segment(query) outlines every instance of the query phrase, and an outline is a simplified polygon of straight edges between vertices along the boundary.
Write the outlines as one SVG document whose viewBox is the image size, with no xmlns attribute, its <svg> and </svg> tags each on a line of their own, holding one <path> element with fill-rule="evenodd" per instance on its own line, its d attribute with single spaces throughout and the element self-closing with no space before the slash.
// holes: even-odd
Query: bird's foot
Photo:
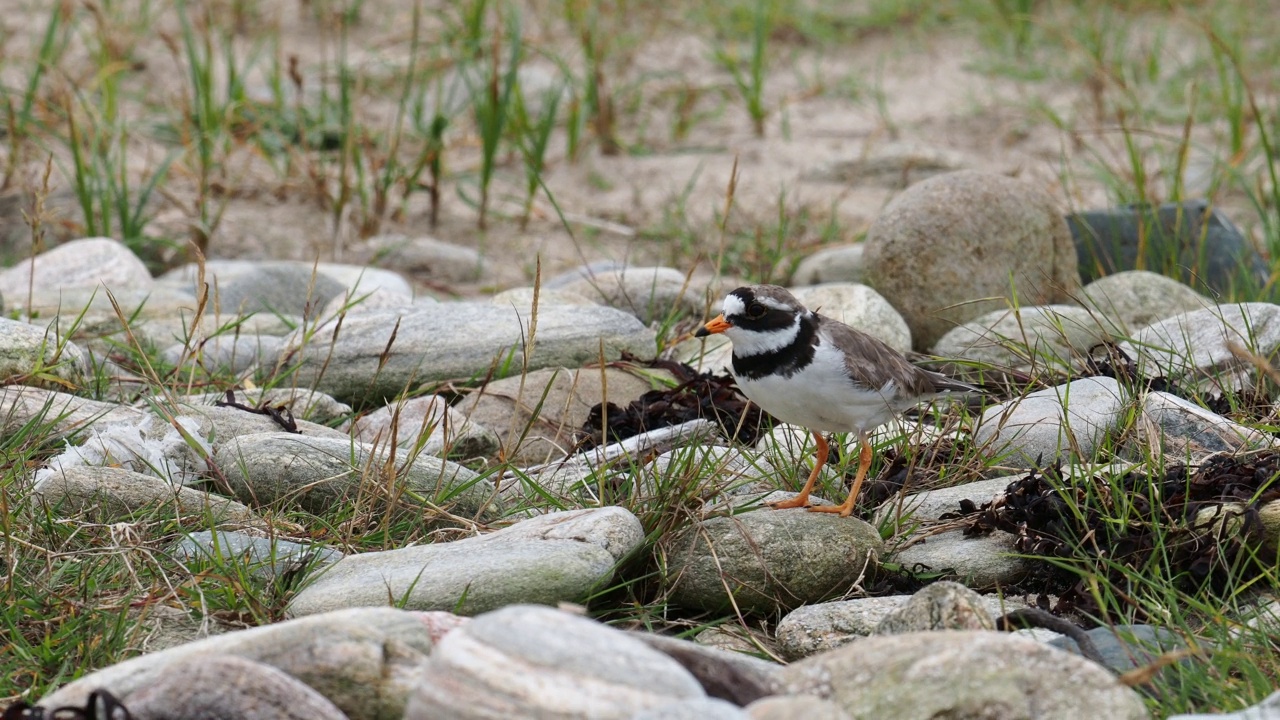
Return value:
<svg viewBox="0 0 1280 720">
<path fill-rule="evenodd" d="M 833 513 L 838 513 L 840 517 L 849 517 L 852 513 L 854 507 L 851 504 L 847 505 L 814 505 L 806 507 L 810 512 Z"/>
<path fill-rule="evenodd" d="M 803 507 L 812 509 L 807 495 L 798 495 L 790 499 L 781 501 L 777 501 L 768 503 L 771 508 L 777 510 Z"/>
</svg>

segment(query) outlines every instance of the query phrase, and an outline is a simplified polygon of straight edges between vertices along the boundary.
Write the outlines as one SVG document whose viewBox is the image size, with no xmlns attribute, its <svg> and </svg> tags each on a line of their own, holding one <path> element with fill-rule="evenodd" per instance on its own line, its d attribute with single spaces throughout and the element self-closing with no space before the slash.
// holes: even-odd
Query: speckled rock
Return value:
<svg viewBox="0 0 1280 720">
<path fill-rule="evenodd" d="M 931 535 L 905 548 L 891 553 L 891 560 L 907 568 L 921 568 L 925 571 L 943 573 L 942 577 L 958 579 L 974 589 L 992 590 L 1012 584 L 1024 578 L 1035 566 L 1035 561 L 1020 555 L 1014 547 L 1015 536 L 1001 530 L 984 536 L 968 537 L 961 528 Z"/>
<path fill-rule="evenodd" d="M 876 337 L 900 352 L 908 352 L 911 348 L 911 332 L 906 322 L 896 309 L 875 290 L 865 285 L 850 283 L 829 283 L 820 285 L 792 288 L 793 294 L 808 308 Z"/>
<path fill-rule="evenodd" d="M 416 447 L 421 441 L 421 452 L 431 455 L 461 459 L 488 457 L 499 449 L 499 440 L 494 432 L 470 420 L 460 412 L 450 407 L 443 396 L 431 395 L 412 398 L 377 409 L 357 419 L 351 426 L 351 435 L 359 441 L 387 445 L 393 440 L 398 448 Z"/>
<path fill-rule="evenodd" d="M 1083 308 L 1067 305 L 1025 307 L 993 311 L 950 330 L 938 340 L 933 349 L 935 355 L 972 361 L 992 365 L 999 368 L 1025 368 L 1033 365 L 1070 366 L 1071 361 L 1084 357 L 1092 347 L 1107 340 L 1114 328 L 1106 317 Z"/>
<path fill-rule="evenodd" d="M 713 517 L 695 524 L 673 539 L 668 557 L 667 575 L 671 584 L 671 600 L 681 605 L 715 611 L 730 607 L 729 591 L 737 607 L 744 611 L 770 612 L 807 603 L 818 602 L 846 592 L 868 567 L 874 568 L 883 549 L 877 530 L 861 520 L 799 509 L 779 511 L 764 509 L 725 517 Z"/>
<path fill-rule="evenodd" d="M 989 407 L 983 413 L 975 438 L 988 457 L 999 458 L 1003 466 L 1029 468 L 1073 456 L 1083 461 L 1091 461 L 1107 435 L 1118 425 L 1128 401 L 1125 393 L 1115 379 L 1106 377 L 1090 377 L 1034 392 L 1020 398 Z"/>
<path fill-rule="evenodd" d="M 229 499 L 188 487 L 176 486 L 159 478 L 116 467 L 81 467 L 69 468 L 41 479 L 34 487 L 35 494 L 61 517 L 85 514 L 95 522 L 114 522 L 137 518 L 155 519 L 165 517 L 207 515 L 219 528 L 264 527 L 265 523 L 244 505 Z"/>
<path fill-rule="evenodd" d="M 1036 186 L 1006 176 L 970 171 L 962 171 L 936 176 L 912 185 L 891 202 L 869 229 L 865 243 L 864 266 L 871 285 L 904 315 L 917 350 L 929 348 L 950 328 L 1006 306 L 1015 294 L 1020 305 L 1041 305 L 1067 301 L 1079 288 L 1076 250 L 1068 228 L 1052 197 Z"/>
<path fill-rule="evenodd" d="M 1257 302 L 1222 305 L 1174 316 L 1148 326 L 1135 333 L 1131 342 L 1122 342 L 1119 348 L 1130 357 L 1137 359 L 1140 371 L 1149 376 L 1165 376 L 1172 380 L 1192 383 L 1204 389 L 1232 391 L 1252 386 L 1255 370 L 1251 364 L 1241 361 L 1232 350 L 1233 345 L 1265 358 L 1273 357 L 1280 348 L 1280 306 Z"/>
<path fill-rule="evenodd" d="M 74 343 L 36 326 L 6 318 L 0 318 L 0 380 L 8 384 L 21 384 L 30 386 L 66 389 L 73 389 L 83 385 L 88 369 L 84 352 Z"/>
<path fill-rule="evenodd" d="M 865 283 L 864 254 L 864 243 L 856 243 L 823 248 L 803 258 L 796 266 L 790 281 L 797 285 L 811 285 L 823 283 L 838 282 Z"/>
<path fill-rule="evenodd" d="M 937 581 L 914 593 L 902 606 L 891 611 L 878 623 L 874 634 L 880 635 L 939 630 L 995 630 L 994 622 L 981 597 L 977 593 L 958 583 L 946 581 Z"/>
<path fill-rule="evenodd" d="M 130 695 L 128 702 L 129 717 L 135 720 L 168 720 L 172 718 L 236 718 L 240 720 L 346 720 L 347 715 L 322 695 L 292 676 L 270 665 L 231 655 L 187 659 L 164 669 L 145 687 Z"/>
<path fill-rule="evenodd" d="M 1132 270 L 1117 273 L 1100 278 L 1086 285 L 1081 292 L 1081 299 L 1085 307 L 1095 310 L 1111 319 L 1124 333 L 1131 333 L 1158 321 L 1183 313 L 1214 306 L 1213 301 L 1174 279 L 1150 271 Z"/>
<path fill-rule="evenodd" d="M 789 665 L 780 672 L 789 692 L 809 694 L 835 702 L 854 720 L 927 720 L 944 717 L 1002 720 L 1075 720 L 1086 716 L 1114 720 L 1144 720 L 1149 717 L 1140 694 L 1122 684 L 1108 670 L 1082 658 L 1022 637 L 984 631 L 941 631 L 870 637 Z"/>
</svg>

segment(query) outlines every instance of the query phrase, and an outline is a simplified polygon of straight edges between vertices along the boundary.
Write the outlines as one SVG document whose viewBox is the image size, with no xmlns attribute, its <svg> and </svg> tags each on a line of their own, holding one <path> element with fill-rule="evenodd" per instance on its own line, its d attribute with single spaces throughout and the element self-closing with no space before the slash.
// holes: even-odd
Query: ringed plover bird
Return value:
<svg viewBox="0 0 1280 720">
<path fill-rule="evenodd" d="M 815 437 L 817 456 L 812 470 L 800 494 L 793 499 L 771 504 L 775 508 L 807 507 L 810 511 L 839 513 L 843 518 L 850 515 L 873 458 L 868 433 L 914 405 L 949 392 L 974 393 L 980 389 L 913 365 L 907 358 L 878 339 L 842 323 L 809 310 L 786 289 L 772 285 L 753 285 L 736 288 L 723 300 L 723 313 L 706 323 L 694 336 L 724 333 L 733 345 L 731 373 L 746 397 L 779 420 L 808 428 Z M 857 432 L 860 451 L 858 469 L 848 498 L 837 506 L 811 506 L 808 499 L 830 450 L 823 433 Z"/>
</svg>

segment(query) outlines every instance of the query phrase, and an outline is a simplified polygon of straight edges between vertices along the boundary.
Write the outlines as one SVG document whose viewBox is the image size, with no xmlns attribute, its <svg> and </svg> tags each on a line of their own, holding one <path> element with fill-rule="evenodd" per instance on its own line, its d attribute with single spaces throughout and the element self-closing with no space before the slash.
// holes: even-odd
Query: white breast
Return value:
<svg viewBox="0 0 1280 720">
<path fill-rule="evenodd" d="M 790 378 L 770 374 L 759 379 L 735 378 L 746 397 L 780 420 L 821 432 L 856 432 L 869 431 L 891 419 L 895 413 L 913 404 L 898 397 L 897 389 L 891 383 L 882 388 L 859 388 L 846 372 L 843 352 L 823 342 L 816 349 L 813 362 Z"/>
</svg>

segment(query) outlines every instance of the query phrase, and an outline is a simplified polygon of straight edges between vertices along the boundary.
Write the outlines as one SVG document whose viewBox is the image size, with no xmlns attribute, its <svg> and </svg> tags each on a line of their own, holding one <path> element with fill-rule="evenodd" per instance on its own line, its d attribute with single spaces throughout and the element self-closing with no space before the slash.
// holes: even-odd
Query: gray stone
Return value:
<svg viewBox="0 0 1280 720">
<path fill-rule="evenodd" d="M 183 562 L 202 561 L 222 565 L 234 565 L 242 567 L 251 575 L 267 582 L 304 569 L 310 574 L 343 558 L 343 553 L 333 548 L 294 542 L 275 537 L 257 537 L 237 532 L 222 532 L 200 531 L 184 536 L 172 549 L 172 556 Z"/>
<path fill-rule="evenodd" d="M 995 624 L 980 595 L 963 585 L 948 581 L 936 581 L 916 592 L 901 606 L 889 612 L 875 628 L 874 634 L 881 635 L 940 630 L 995 630 Z"/>
<path fill-rule="evenodd" d="M 900 352 L 907 352 L 912 348 L 911 333 L 906 322 L 894 307 L 877 292 L 868 286 L 851 283 L 831 283 L 822 285 L 792 288 L 792 292 L 806 307 L 876 337 Z"/>
<path fill-rule="evenodd" d="M 455 409 L 473 422 L 493 431 L 499 439 L 500 453 L 505 460 L 522 465 L 546 462 L 564 457 L 576 443 L 577 437 L 593 406 L 607 401 L 623 408 L 642 395 L 672 378 L 667 371 L 617 367 L 576 369 L 560 368 L 539 370 L 523 376 L 492 381 L 460 402 Z"/>
<path fill-rule="evenodd" d="M 617 562 L 643 542 L 643 531 L 636 517 L 619 507 L 553 513 L 531 519 L 494 533 L 466 539 L 348 556 L 322 573 L 293 599 L 287 611 L 293 616 L 325 612 L 336 608 L 381 605 L 395 602 L 412 609 L 445 610 L 470 615 L 517 603 L 579 602 L 612 579 Z"/>
<path fill-rule="evenodd" d="M 153 603 L 130 609 L 128 615 L 130 622 L 128 656 L 157 652 L 226 632 L 226 628 L 211 617 L 202 620 L 193 616 L 187 610 L 157 603 Z"/>
<path fill-rule="evenodd" d="M 139 422 L 148 415 L 144 411 L 120 404 L 92 400 L 65 393 L 22 385 L 0 386 L 0 433 L 7 435 L 16 432 L 25 425 L 34 423 L 53 438 L 62 438 L 81 431 L 97 422 Z"/>
<path fill-rule="evenodd" d="M 359 315 L 379 311 L 404 311 L 414 306 L 415 302 L 413 297 L 379 288 L 367 291 L 347 291 L 330 299 L 319 315 L 319 319 L 326 322 L 335 317 Z"/>
<path fill-rule="evenodd" d="M 793 661 L 843 646 L 874 633 L 884 619 L 907 604 L 913 597 L 908 595 L 861 598 L 802 606 L 787 614 L 779 623 L 776 630 L 778 650 L 785 659 Z M 981 604 L 993 618 L 1013 610 L 1027 607 L 1026 603 L 1016 599 L 997 595 L 980 595 Z"/>
<path fill-rule="evenodd" d="M 1018 468 L 1036 467 L 1038 463 L 1051 464 L 1072 455 L 1085 462 L 1092 461 L 1107 436 L 1120 422 L 1128 399 L 1115 379 L 1106 377 L 1089 377 L 1031 393 L 1023 397 L 990 407 L 985 410 L 975 435 L 975 441 L 984 447 L 983 452 L 989 457 L 998 458 L 1002 466 Z"/>
<path fill-rule="evenodd" d="M 1106 667 L 1119 674 L 1157 663 L 1163 654 L 1185 649 L 1187 644 L 1173 631 L 1147 625 L 1122 625 L 1096 627 L 1085 633 L 1093 642 Z M 1071 638 L 1063 636 L 1049 641 L 1050 645 L 1075 654 L 1081 654 L 1078 643 Z"/>
<path fill-rule="evenodd" d="M 238 498 L 251 506 L 283 505 L 320 513 L 330 510 L 335 503 L 351 501 L 361 495 L 383 498 L 382 503 L 399 501 L 415 504 L 423 501 L 446 507 L 452 513 L 465 516 L 487 515 L 496 512 L 493 485 L 462 466 L 430 456 L 399 450 L 395 453 L 394 467 L 397 472 L 393 488 L 384 475 L 389 449 L 344 438 L 314 437 L 282 432 L 265 432 L 237 437 L 215 450 L 215 461 Z"/>
<path fill-rule="evenodd" d="M 1176 280 L 1153 272 L 1138 270 L 1129 270 L 1100 278 L 1083 287 L 1081 294 L 1083 305 L 1108 317 L 1126 334 L 1136 331 L 1158 321 L 1183 313 L 1212 307 L 1215 302 Z"/>
<path fill-rule="evenodd" d="M 1024 578 L 1034 567 L 1033 561 L 1019 555 L 1014 546 L 1015 536 L 998 530 L 988 535 L 966 537 L 963 530 L 957 529 L 931 535 L 891 555 L 892 561 L 907 569 L 920 567 L 929 572 L 942 572 L 946 578 L 955 578 L 976 589 L 993 589 L 1012 584 Z"/>
<path fill-rule="evenodd" d="M 1107 670 L 1087 660 L 1027 638 L 985 631 L 945 631 L 873 636 L 792 664 L 780 671 L 789 693 L 813 695 L 833 701 L 853 718 L 893 718 L 897 720 L 926 720 L 943 717 L 1000 720 L 1069 720 L 1086 717 L 1114 720 L 1145 720 L 1148 715 L 1140 694 L 1124 685 Z"/>
<path fill-rule="evenodd" d="M 353 411 L 350 405 L 340 402 L 326 394 L 305 388 L 283 387 L 268 389 L 236 389 L 232 396 L 237 403 L 253 407 L 287 408 L 297 418 L 326 426 L 350 417 Z M 176 398 L 179 403 L 189 406 L 213 406 L 227 401 L 227 394 L 223 392 L 181 396 Z"/>
<path fill-rule="evenodd" d="M 876 529 L 858 519 L 797 509 L 780 511 L 768 509 L 706 519 L 681 532 L 670 544 L 667 573 L 672 602 L 689 607 L 716 611 L 732 607 L 745 611 L 773 612 L 780 608 L 821 601 L 847 592 L 864 573 L 875 569 L 883 546 Z"/>
<path fill-rule="evenodd" d="M 292 620 L 224 634 L 136 657 L 86 675 L 41 698 L 40 707 L 49 708 L 73 705 L 84 706 L 91 691 L 104 688 L 129 705 L 129 696 L 146 688 L 179 662 L 230 654 L 270 665 L 296 678 L 324 696 L 354 720 L 363 718 L 392 720 L 403 716 L 408 695 L 421 681 L 422 666 L 443 634 L 457 624 L 432 613 L 418 613 L 389 608 L 359 608 Z"/>
<path fill-rule="evenodd" d="M 1280 348 L 1280 306 L 1267 303 L 1238 303 L 1185 313 L 1168 318 L 1139 330 L 1131 340 L 1120 344 L 1120 349 L 1130 357 L 1137 359 L 1140 371 L 1147 376 L 1165 376 L 1176 381 L 1193 381 L 1205 389 L 1233 391 L 1252 386 L 1254 369 L 1233 352 L 1233 346 L 1264 358 L 1271 358 Z"/>
<path fill-rule="evenodd" d="M 391 268 L 414 277 L 447 282 L 473 282 L 480 278 L 484 270 L 484 262 L 479 251 L 473 248 L 448 243 L 429 237 L 410 238 L 402 235 L 383 235 L 370 238 L 349 249 L 352 256 L 365 262 Z"/>
<path fill-rule="evenodd" d="M 198 302 L 192 294 L 151 286 L 123 287 L 108 292 L 104 287 L 68 287 L 59 289 L 55 286 L 50 288 L 39 288 L 29 297 L 23 293 L 20 306 L 25 314 L 23 320 L 63 336 L 73 335 L 79 338 L 113 337 L 117 342 L 133 346 L 120 317 L 130 320 L 130 328 L 138 341 L 163 346 L 172 342 L 184 326 L 190 326 Z M 113 299 L 120 308 L 118 314 L 112 303 Z"/>
<path fill-rule="evenodd" d="M 796 285 L 814 285 L 822 283 L 839 282 L 861 283 L 866 282 L 866 276 L 863 258 L 865 245 L 861 243 L 823 248 L 802 259 L 797 265 L 791 277 L 791 282 Z"/>
<path fill-rule="evenodd" d="M 399 273 L 384 269 L 349 264 L 287 260 L 229 259 L 212 259 L 205 262 L 206 281 L 211 285 L 224 286 L 263 267 L 288 268 L 297 273 L 310 273 L 313 267 L 319 273 L 337 282 L 357 297 L 362 294 L 381 290 L 400 296 L 413 298 L 413 289 L 406 279 Z M 193 292 L 198 270 L 196 264 L 188 263 L 165 274 L 159 280 L 168 285 Z"/>
<path fill-rule="evenodd" d="M 128 702 L 129 716 L 135 720 L 168 720 L 172 718 L 202 719 L 207 718 L 236 718 L 243 720 L 346 720 L 347 716 L 326 698 L 302 682 L 272 666 L 232 655 L 188 659 L 164 669 L 145 687 L 130 695 Z"/>
<path fill-rule="evenodd" d="M 1164 457 L 1171 461 L 1197 463 L 1209 454 L 1220 452 L 1233 453 L 1277 445 L 1277 439 L 1269 434 L 1232 421 L 1184 399 L 1166 392 L 1153 391 L 1145 394 L 1142 400 L 1142 416 L 1138 424 L 1134 442 L 1127 446 L 1129 453 L 1137 459 L 1149 456 Z"/>
<path fill-rule="evenodd" d="M 630 716 L 631 720 L 751 720 L 741 707 L 725 701 L 713 698 L 699 698 L 673 702 L 642 710 Z"/>
<path fill-rule="evenodd" d="M 1036 186 L 1004 176 L 963 170 L 938 176 L 914 184 L 894 199 L 868 230 L 863 263 L 872 285 L 905 317 L 917 349 L 929 348 L 952 327 L 1007 306 L 1015 296 L 1019 305 L 1040 305 L 1067 301 L 1079 288 L 1076 252 L 1071 235 L 1051 196 Z"/>
<path fill-rule="evenodd" d="M 6 318 L 0 318 L 0 382 L 40 387 L 74 389 L 84 385 L 88 369 L 84 352 L 74 343 L 36 326 Z"/>
<path fill-rule="evenodd" d="M 938 340 L 933 349 L 935 355 L 987 364 L 999 368 L 1022 369 L 1039 366 L 1071 366 L 1073 360 L 1086 356 L 1090 348 L 1107 340 L 1113 328 L 1105 317 L 1082 308 L 1066 305 L 1032 306 L 994 311 L 950 330 Z"/>
<path fill-rule="evenodd" d="M 164 349 L 160 356 L 164 362 L 174 366 L 198 366 L 210 374 L 228 373 L 240 375 L 257 366 L 270 367 L 277 363 L 284 344 L 283 338 L 271 336 L 237 335 L 219 335 L 208 339 L 189 350 L 185 343 L 176 343 Z"/>
<path fill-rule="evenodd" d="M 1182 714 L 1170 716 L 1166 720 L 1280 720 L 1280 691 L 1276 691 L 1259 703 L 1234 713 L 1190 714 Z"/>
<path fill-rule="evenodd" d="M 915 526 L 939 519 L 943 514 L 959 512 L 961 500 L 972 500 L 976 506 L 980 506 L 1003 494 L 1010 483 L 1023 477 L 1023 475 L 1014 475 L 980 480 L 959 485 L 914 493 L 901 497 L 893 497 L 885 501 L 876 511 L 872 524 L 880 528 L 891 521 L 896 535 Z"/>
<path fill-rule="evenodd" d="M 64 288 L 99 288 L 105 286 L 113 291 L 127 289 L 139 289 L 151 287 L 153 280 L 145 265 L 127 246 L 111 238 L 97 237 L 71 241 L 41 253 L 33 259 L 25 260 L 0 272 L 0 293 L 9 298 L 14 306 L 22 306 L 30 288 L 53 290 Z"/>
<path fill-rule="evenodd" d="M 537 289 L 538 308 L 555 305 L 564 306 L 587 306 L 600 304 L 584 294 L 565 288 L 554 288 L 542 287 Z M 524 316 L 529 316 L 533 312 L 535 291 L 534 287 L 520 287 L 506 290 L 496 294 L 489 300 L 493 305 L 514 308 Z"/>
<path fill-rule="evenodd" d="M 393 439 L 398 448 L 411 448 L 421 442 L 420 452 L 430 455 L 465 459 L 489 457 L 499 449 L 499 440 L 495 433 L 470 420 L 460 412 L 449 406 L 445 398 L 437 395 L 416 397 L 379 408 L 357 419 L 351 426 L 351 436 L 362 442 L 389 445 Z"/>
<path fill-rule="evenodd" d="M 305 263 L 269 263 L 242 274 L 227 282 L 219 282 L 213 299 L 221 311 L 236 314 L 264 313 L 294 315 L 315 319 L 323 307 L 334 298 L 343 294 L 345 286 Z"/>
<path fill-rule="evenodd" d="M 156 477 L 116 467 L 81 467 L 71 467 L 45 476 L 34 486 L 34 492 L 61 517 L 87 515 L 93 522 L 108 523 L 137 518 L 156 519 L 162 517 L 201 516 L 207 514 L 218 528 L 265 527 L 266 523 L 245 506 L 232 500 L 188 487 L 176 486 Z"/>
<path fill-rule="evenodd" d="M 702 291 L 703 284 L 695 285 L 680 270 L 664 267 L 627 267 L 620 269 L 596 272 L 568 284 L 561 288 L 633 314 L 645 323 L 660 322 L 673 315 L 701 313 L 707 303 Z"/>
<path fill-rule="evenodd" d="M 433 650 L 404 716 L 406 720 L 449 718 L 456 720 L 509 720 L 513 718 L 629 718 L 636 713 L 681 699 L 700 699 L 706 695 L 695 679 L 673 660 L 626 633 L 591 620 L 549 608 L 517 605 L 485 614 L 445 636 Z"/>
<path fill-rule="evenodd" d="M 750 720 L 851 720 L 850 716 L 833 702 L 808 695 L 778 695 L 760 699 L 744 708 Z"/>
<path fill-rule="evenodd" d="M 530 333 L 532 318 L 520 316 L 516 311 L 483 303 L 452 302 L 419 307 L 403 314 L 384 311 L 346 318 L 338 338 L 331 337 L 337 326 L 324 326 L 313 334 L 302 330 L 292 335 L 286 352 L 296 352 L 297 368 L 295 383 L 324 391 L 341 400 L 370 402 L 396 396 L 408 388 L 432 381 L 483 376 L 493 367 L 498 377 L 517 374 L 524 368 L 526 343 L 533 343 L 527 361 L 529 370 L 558 366 L 577 366 L 588 362 L 617 360 L 625 351 L 642 360 L 656 356 L 655 333 L 628 314 L 606 307 L 547 307 L 538 313 L 535 332 Z"/>
</svg>

